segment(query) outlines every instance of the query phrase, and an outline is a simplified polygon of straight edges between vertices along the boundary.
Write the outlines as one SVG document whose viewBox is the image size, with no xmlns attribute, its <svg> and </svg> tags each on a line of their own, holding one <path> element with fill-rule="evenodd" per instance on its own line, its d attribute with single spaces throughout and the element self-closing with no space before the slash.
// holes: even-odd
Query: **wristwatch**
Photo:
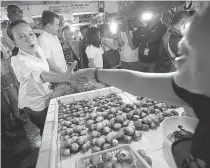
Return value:
<svg viewBox="0 0 210 168">
<path fill-rule="evenodd" d="M 94 71 L 94 78 L 93 78 L 97 83 L 101 83 L 101 82 L 98 78 L 98 72 L 99 68 L 96 68 Z"/>
</svg>

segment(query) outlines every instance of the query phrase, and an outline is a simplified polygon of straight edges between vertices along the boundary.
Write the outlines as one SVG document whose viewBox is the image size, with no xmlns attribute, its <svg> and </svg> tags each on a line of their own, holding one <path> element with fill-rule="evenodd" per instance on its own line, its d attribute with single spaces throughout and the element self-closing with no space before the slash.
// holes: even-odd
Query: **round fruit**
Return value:
<svg viewBox="0 0 210 168">
<path fill-rule="evenodd" d="M 119 130 L 121 128 L 121 124 L 119 123 L 115 123 L 113 127 L 115 128 L 113 129 Z"/>
<path fill-rule="evenodd" d="M 100 147 L 96 146 L 95 145 L 92 149 L 93 152 L 99 152 L 101 150 Z"/>
<path fill-rule="evenodd" d="M 105 127 L 103 131 L 103 134 L 107 134 L 112 131 L 111 130 L 109 127 Z"/>
<path fill-rule="evenodd" d="M 118 140 L 114 139 L 112 141 L 112 146 L 114 147 L 118 146 Z"/>
<path fill-rule="evenodd" d="M 106 143 L 103 145 L 103 149 L 105 150 L 109 148 L 110 148 L 111 145 Z"/>
<path fill-rule="evenodd" d="M 68 128 L 66 131 L 68 135 L 72 134 L 73 133 L 73 129 L 72 128 Z"/>
<path fill-rule="evenodd" d="M 70 149 L 65 149 L 63 152 L 64 155 L 66 156 L 70 156 Z"/>
<path fill-rule="evenodd" d="M 133 128 L 132 126 L 128 126 L 124 129 L 125 133 L 126 134 L 132 136 L 133 135 L 135 131 L 135 127 Z"/>
<path fill-rule="evenodd" d="M 117 154 L 117 158 L 121 161 L 124 161 L 131 164 L 133 161 L 133 157 L 131 153 L 129 151 L 125 150 L 123 150 L 119 151 L 119 153 Z"/>
<path fill-rule="evenodd" d="M 111 160 L 112 156 L 113 155 L 109 152 L 105 152 L 107 153 L 103 153 L 102 156 L 102 160 L 105 162 L 107 162 Z"/>
<path fill-rule="evenodd" d="M 72 139 L 67 139 L 65 142 L 68 147 L 70 147 L 72 143 Z"/>
<path fill-rule="evenodd" d="M 105 143 L 105 138 L 98 138 L 96 141 L 96 145 L 101 146 Z"/>
<path fill-rule="evenodd" d="M 125 120 L 125 122 L 124 120 L 122 125 L 125 127 L 129 125 L 130 121 L 129 120 Z"/>
<path fill-rule="evenodd" d="M 114 166 L 117 162 L 119 160 L 114 156 L 113 156 L 110 161 Z"/>
<path fill-rule="evenodd" d="M 104 118 L 100 116 L 96 118 L 96 122 L 100 122 L 104 120 Z"/>
<path fill-rule="evenodd" d="M 77 143 L 73 143 L 71 147 L 72 152 L 73 151 L 77 151 L 79 149 L 79 145 Z"/>
<path fill-rule="evenodd" d="M 111 162 L 105 162 L 104 164 L 104 168 L 112 168 L 113 166 Z"/>
<path fill-rule="evenodd" d="M 143 120 L 138 119 L 140 120 L 135 121 L 134 124 L 135 128 L 139 130 L 141 130 L 143 126 L 142 121 Z"/>
<path fill-rule="evenodd" d="M 97 140 L 97 138 L 93 138 L 91 142 L 92 145 L 95 145 Z"/>
<path fill-rule="evenodd" d="M 118 139 L 122 139 L 124 136 L 124 129 L 121 129 L 121 130 L 117 132 L 116 138 Z"/>
<path fill-rule="evenodd" d="M 128 143 L 131 143 L 132 139 L 132 137 L 127 135 L 124 135 L 124 141 Z"/>
<path fill-rule="evenodd" d="M 138 120 L 140 118 L 139 115 L 133 115 L 133 120 Z"/>
<path fill-rule="evenodd" d="M 97 123 L 96 126 L 97 131 L 99 131 L 103 129 L 103 125 L 100 121 L 100 123 Z"/>
<path fill-rule="evenodd" d="M 74 132 L 79 133 L 81 132 L 81 126 L 79 125 L 77 126 L 74 128 L 73 127 Z"/>
<path fill-rule="evenodd" d="M 149 125 L 145 124 L 143 124 L 142 130 L 144 131 L 148 131 L 149 129 Z"/>
<path fill-rule="evenodd" d="M 152 161 L 150 157 L 149 156 L 145 156 L 144 158 L 147 163 L 152 167 Z"/>
<path fill-rule="evenodd" d="M 134 139 L 138 140 L 142 137 L 142 133 L 139 131 L 135 131 L 134 135 L 133 136 Z"/>
<path fill-rule="evenodd" d="M 87 144 L 83 144 L 82 147 L 83 151 L 85 152 L 89 150 L 90 146 L 90 145 L 86 143 Z"/>
<path fill-rule="evenodd" d="M 94 166 L 96 166 L 100 161 L 100 156 L 96 156 L 98 155 L 95 156 L 90 159 L 90 164 Z"/>
</svg>

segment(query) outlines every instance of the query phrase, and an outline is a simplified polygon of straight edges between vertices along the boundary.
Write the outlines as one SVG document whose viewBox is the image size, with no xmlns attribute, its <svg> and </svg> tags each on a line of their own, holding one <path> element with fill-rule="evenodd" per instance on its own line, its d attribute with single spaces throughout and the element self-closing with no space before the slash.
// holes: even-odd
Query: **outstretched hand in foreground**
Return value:
<svg viewBox="0 0 210 168">
<path fill-rule="evenodd" d="M 85 85 L 83 84 L 87 83 L 87 79 L 86 78 L 81 76 L 82 77 L 75 75 L 77 74 L 73 71 L 75 67 L 77 64 L 76 60 L 75 62 L 74 62 L 70 65 L 65 73 L 66 82 L 68 82 L 74 85 Z"/>
</svg>

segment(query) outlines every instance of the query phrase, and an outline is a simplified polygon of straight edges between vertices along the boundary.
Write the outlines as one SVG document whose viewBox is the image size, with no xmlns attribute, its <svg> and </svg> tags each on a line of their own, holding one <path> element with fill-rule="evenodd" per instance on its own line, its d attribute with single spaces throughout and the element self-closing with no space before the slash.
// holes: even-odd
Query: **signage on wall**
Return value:
<svg viewBox="0 0 210 168">
<path fill-rule="evenodd" d="M 49 10 L 56 13 L 60 14 L 63 13 L 67 13 L 67 14 L 71 13 L 72 10 L 70 5 L 52 5 L 54 6 L 49 6 Z"/>
<path fill-rule="evenodd" d="M 61 7 L 59 6 L 51 6 L 50 5 L 49 10 L 56 13 L 60 13 L 61 11 Z"/>
<path fill-rule="evenodd" d="M 98 3 L 94 2 L 86 3 L 82 3 L 78 2 L 76 3 L 72 3 L 71 5 L 72 13 L 76 13 L 91 12 L 98 12 Z"/>
</svg>

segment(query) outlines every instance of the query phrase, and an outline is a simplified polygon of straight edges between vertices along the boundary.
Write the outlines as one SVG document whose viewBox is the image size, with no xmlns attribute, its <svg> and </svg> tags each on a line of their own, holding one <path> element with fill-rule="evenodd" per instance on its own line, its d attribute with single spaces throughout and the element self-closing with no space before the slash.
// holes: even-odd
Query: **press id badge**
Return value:
<svg viewBox="0 0 210 168">
<path fill-rule="evenodd" d="M 145 48 L 144 53 L 145 56 L 148 56 L 149 52 L 149 48 Z"/>
</svg>

